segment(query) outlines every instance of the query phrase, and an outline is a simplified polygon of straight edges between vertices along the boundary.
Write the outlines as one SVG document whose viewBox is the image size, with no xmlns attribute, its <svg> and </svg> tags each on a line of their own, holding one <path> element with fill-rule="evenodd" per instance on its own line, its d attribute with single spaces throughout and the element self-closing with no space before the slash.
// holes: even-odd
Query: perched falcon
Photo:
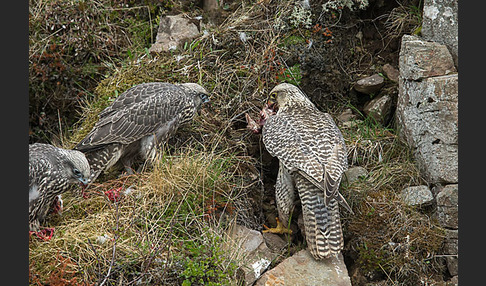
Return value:
<svg viewBox="0 0 486 286">
<path fill-rule="evenodd" d="M 166 141 L 177 129 L 180 125 L 191 120 L 201 107 L 202 103 L 209 101 L 208 92 L 201 86 L 195 83 L 174 84 L 161 82 L 151 82 L 137 85 L 127 90 L 115 99 L 112 103 L 99 114 L 99 119 L 89 134 L 76 145 L 74 149 L 81 151 L 86 155 L 91 168 L 91 176 L 89 181 L 93 182 L 103 171 L 110 168 L 119 162 L 124 166 L 128 173 L 133 173 L 131 167 L 133 163 L 139 160 L 143 161 L 155 158 L 158 147 Z"/>
<path fill-rule="evenodd" d="M 340 220 L 338 202 L 342 204 L 348 211 L 353 212 L 338 189 L 343 173 L 347 168 L 347 155 L 345 143 L 340 131 L 329 114 L 319 111 L 316 107 L 300 89 L 293 85 L 287 83 L 283 83 L 276 86 L 270 93 L 270 97 L 267 108 L 263 110 L 267 118 L 264 123 L 262 131 L 264 145 L 270 154 L 279 159 L 279 170 L 275 187 L 278 213 L 280 219 L 276 229 L 270 229 L 270 232 L 284 233 L 294 206 L 295 188 L 301 201 L 306 240 L 311 253 L 315 259 L 323 259 L 339 252 L 343 247 L 343 238 Z"/>
<path fill-rule="evenodd" d="M 40 223 L 44 221 L 52 206 L 57 200 L 59 195 L 68 190 L 70 184 L 78 183 L 87 184 L 90 173 L 90 168 L 87 160 L 84 154 L 79 151 L 62 149 L 48 144 L 35 143 L 29 145 L 29 227 L 31 231 L 38 231 L 40 227 Z"/>
</svg>

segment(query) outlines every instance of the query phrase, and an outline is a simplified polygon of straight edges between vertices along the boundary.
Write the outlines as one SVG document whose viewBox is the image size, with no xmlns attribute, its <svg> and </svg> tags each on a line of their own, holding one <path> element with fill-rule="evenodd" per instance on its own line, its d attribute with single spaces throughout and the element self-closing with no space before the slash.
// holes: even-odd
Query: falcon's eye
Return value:
<svg viewBox="0 0 486 286">
<path fill-rule="evenodd" d="M 81 177 L 82 175 L 80 171 L 76 168 L 73 168 L 73 172 L 76 177 Z"/>
<path fill-rule="evenodd" d="M 276 93 L 271 93 L 270 95 L 270 99 L 275 100 L 276 98 Z"/>
</svg>

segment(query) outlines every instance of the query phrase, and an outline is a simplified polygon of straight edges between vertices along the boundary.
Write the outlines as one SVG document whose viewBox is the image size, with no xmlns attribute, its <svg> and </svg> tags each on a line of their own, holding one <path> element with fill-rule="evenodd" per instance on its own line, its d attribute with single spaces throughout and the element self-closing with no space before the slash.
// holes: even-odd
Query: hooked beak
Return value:
<svg viewBox="0 0 486 286">
<path fill-rule="evenodd" d="M 89 183 L 89 179 L 82 177 L 84 178 L 79 178 L 78 180 L 80 181 L 83 186 L 85 186 Z"/>
<path fill-rule="evenodd" d="M 266 108 L 273 112 L 276 112 L 277 104 L 276 100 L 268 99 Z"/>
</svg>

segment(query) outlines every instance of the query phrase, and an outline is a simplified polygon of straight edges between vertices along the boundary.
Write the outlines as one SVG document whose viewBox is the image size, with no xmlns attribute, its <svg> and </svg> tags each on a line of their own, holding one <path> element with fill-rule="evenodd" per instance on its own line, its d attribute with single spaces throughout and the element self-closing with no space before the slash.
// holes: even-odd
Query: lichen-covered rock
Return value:
<svg viewBox="0 0 486 286">
<path fill-rule="evenodd" d="M 244 227 L 245 226 L 235 225 L 230 232 L 230 236 L 234 244 L 229 248 L 236 249 L 244 255 L 241 260 L 243 264 L 237 269 L 240 283 L 244 283 L 244 285 L 252 285 L 261 275 L 278 255 L 278 254 L 271 251 L 267 246 L 261 233 L 261 232 Z"/>
<path fill-rule="evenodd" d="M 161 16 L 158 31 L 156 38 L 156 42 L 150 47 L 149 52 L 152 53 L 159 53 L 165 51 L 174 50 L 180 47 L 184 42 L 189 41 L 199 35 L 199 29 L 191 20 L 186 18 L 181 15 L 175 15 L 171 16 Z"/>
<path fill-rule="evenodd" d="M 402 43 L 399 58 L 399 64 L 400 78 L 407 80 L 420 80 L 429 77 L 439 76 L 451 74 L 457 72 L 451 55 L 446 46 L 438 43 L 425 41 L 418 37 L 409 35 L 404 35 L 402 38 Z"/>
<path fill-rule="evenodd" d="M 360 166 L 355 166 L 357 167 L 351 167 L 347 170 L 344 172 L 343 181 L 347 183 L 348 185 L 352 184 L 358 180 L 366 178 L 368 175 L 368 171 L 364 168 Z"/>
<path fill-rule="evenodd" d="M 452 184 L 444 187 L 441 192 L 439 192 L 436 199 L 437 201 L 437 209 L 439 224 L 443 227 L 455 229 L 459 228 L 458 227 L 458 184 Z"/>
<path fill-rule="evenodd" d="M 384 95 L 374 98 L 370 101 L 364 106 L 363 111 L 367 116 L 373 118 L 377 123 L 384 124 L 387 122 L 391 113 L 392 101 L 391 97 L 387 95 Z"/>
<path fill-rule="evenodd" d="M 301 250 L 292 256 L 286 259 L 272 269 L 266 272 L 261 278 L 256 281 L 255 286 L 282 285 L 322 285 L 345 286 L 351 286 L 351 282 L 348 273 L 342 254 L 323 260 L 316 261 L 310 254 L 308 250 Z"/>
<path fill-rule="evenodd" d="M 430 204 L 434 201 L 434 199 L 433 195 L 428 186 L 422 185 L 420 186 L 414 186 L 408 187 L 402 190 L 401 195 L 402 200 L 408 205 L 413 206 L 422 206 Z"/>
<path fill-rule="evenodd" d="M 433 184 L 438 183 L 449 184 L 458 182 L 458 74 L 442 76 L 427 78 L 421 81 L 400 80 L 396 114 L 398 126 L 400 134 L 414 150 L 420 169 L 429 182 Z"/>
<path fill-rule="evenodd" d="M 285 250 L 286 246 L 287 248 L 288 243 L 278 235 L 273 233 L 265 232 L 267 233 L 262 233 L 265 243 L 270 250 L 276 253 L 280 253 Z"/>
<path fill-rule="evenodd" d="M 384 79 L 380 75 L 376 74 L 373 75 L 359 80 L 354 84 L 354 89 L 359 92 L 369 95 L 373 94 L 378 92 L 383 85 L 384 83 Z"/>
<path fill-rule="evenodd" d="M 446 262 L 448 270 L 451 276 L 459 275 L 458 274 L 458 230 L 447 230 L 445 231 L 446 235 L 444 246 L 444 253 L 446 256 Z"/>
<path fill-rule="evenodd" d="M 424 39 L 446 45 L 451 53 L 456 66 L 458 66 L 458 0 L 425 0 L 424 2 L 422 28 L 421 32 Z"/>
</svg>

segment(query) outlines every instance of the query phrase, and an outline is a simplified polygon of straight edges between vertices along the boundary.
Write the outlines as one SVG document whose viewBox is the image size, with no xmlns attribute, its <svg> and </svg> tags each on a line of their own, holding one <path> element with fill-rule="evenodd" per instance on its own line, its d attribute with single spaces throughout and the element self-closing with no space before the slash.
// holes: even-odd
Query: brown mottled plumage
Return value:
<svg viewBox="0 0 486 286">
<path fill-rule="evenodd" d="M 99 114 L 99 119 L 89 134 L 76 145 L 75 149 L 84 152 L 89 162 L 92 170 L 90 182 L 94 181 L 101 173 L 119 162 L 131 173 L 131 165 L 138 160 L 143 161 L 154 158 L 158 147 L 166 141 L 177 129 L 181 125 L 191 120 L 200 108 L 203 103 L 209 101 L 207 90 L 195 83 L 174 84 L 159 82 L 152 82 L 137 85 L 127 90 L 116 98 L 114 102 Z"/>
<path fill-rule="evenodd" d="M 51 206 L 60 194 L 68 190 L 70 184 L 80 183 L 87 184 L 90 173 L 90 168 L 88 162 L 83 153 L 78 151 L 59 148 L 48 144 L 35 143 L 29 145 L 29 227 L 31 231 L 38 231 L 42 222 L 44 221 L 49 212 Z"/>
<path fill-rule="evenodd" d="M 279 159 L 279 171 L 276 184 L 276 198 L 279 217 L 283 225 L 287 225 L 294 203 L 294 189 L 296 189 L 301 201 L 307 243 L 313 258 L 322 259 L 343 250 L 343 238 L 340 220 L 338 202 L 342 203 L 348 211 L 353 212 L 338 190 L 342 175 L 347 168 L 347 155 L 345 143 L 340 131 L 329 114 L 319 111 L 303 92 L 295 86 L 287 83 L 283 83 L 276 86 L 270 93 L 269 107 L 277 110 L 275 115 L 271 114 L 264 125 L 262 131 L 264 144 L 269 153 Z"/>
</svg>

